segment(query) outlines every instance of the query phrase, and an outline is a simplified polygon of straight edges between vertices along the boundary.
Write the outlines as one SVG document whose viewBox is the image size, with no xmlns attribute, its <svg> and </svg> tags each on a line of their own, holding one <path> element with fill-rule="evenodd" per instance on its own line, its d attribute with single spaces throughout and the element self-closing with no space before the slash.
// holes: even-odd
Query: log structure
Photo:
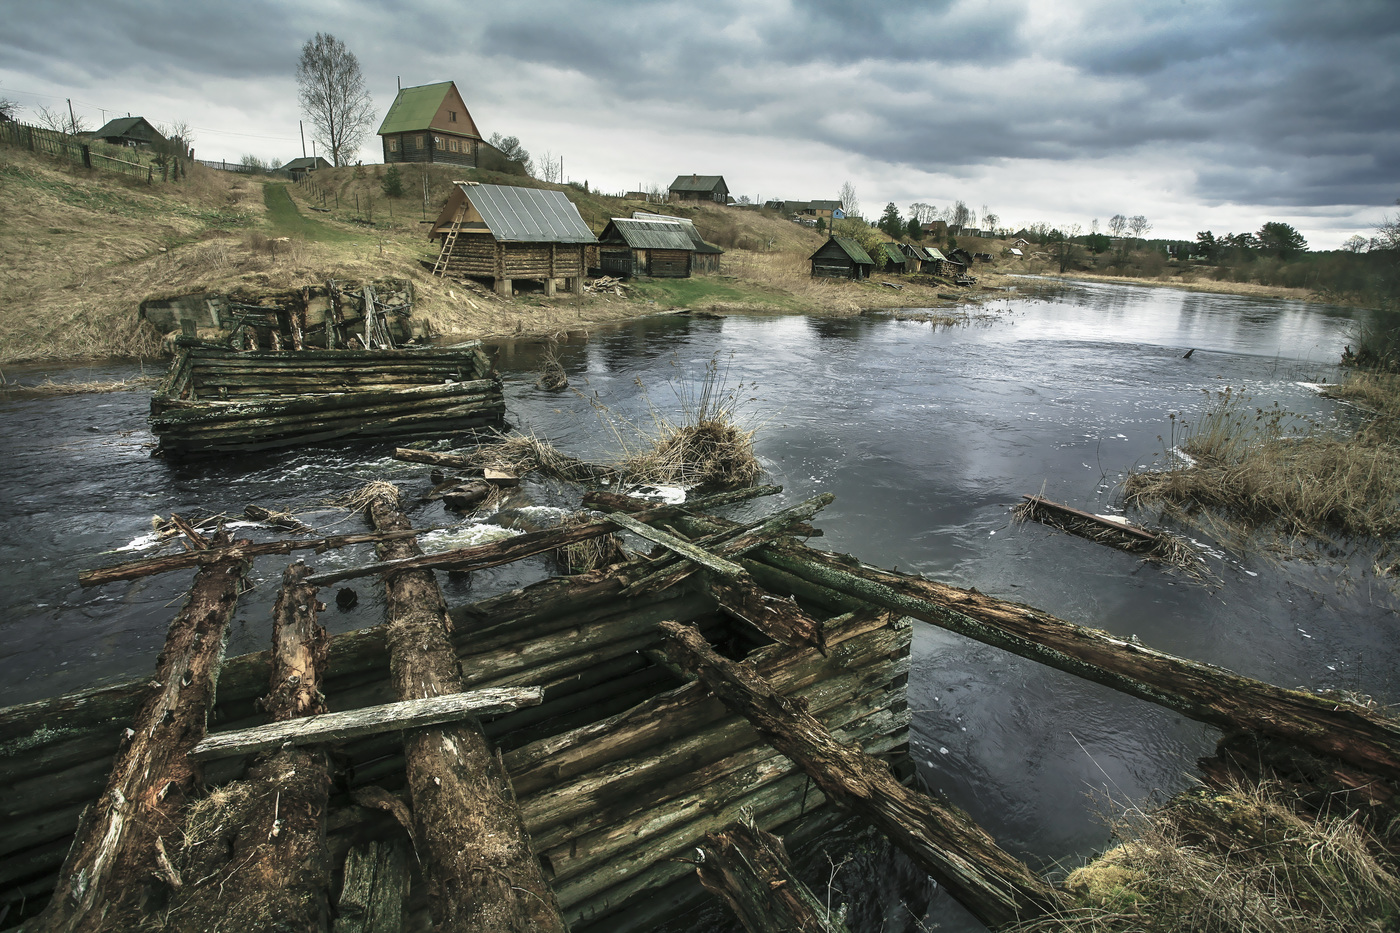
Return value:
<svg viewBox="0 0 1400 933">
<path fill-rule="evenodd" d="M 749 933 L 849 933 L 843 922 L 832 916 L 796 876 L 781 839 L 754 826 L 751 821 L 743 820 L 727 830 L 708 834 L 698 849 L 696 871 L 703 886 L 726 901 Z"/>
<path fill-rule="evenodd" d="M 237 351 L 181 338 L 169 372 L 152 397 L 150 423 L 163 451 L 185 453 L 257 450 L 344 439 L 434 437 L 501 426 L 505 414 L 500 381 L 478 344 L 429 349 Z"/>
</svg>

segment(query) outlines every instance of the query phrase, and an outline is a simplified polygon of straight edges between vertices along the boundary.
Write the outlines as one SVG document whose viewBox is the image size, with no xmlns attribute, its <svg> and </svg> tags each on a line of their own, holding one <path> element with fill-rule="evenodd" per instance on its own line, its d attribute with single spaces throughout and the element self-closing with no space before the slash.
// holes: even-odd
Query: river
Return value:
<svg viewBox="0 0 1400 933">
<path fill-rule="evenodd" d="M 1098 283 L 1031 284 L 969 325 L 943 327 L 876 314 L 850 318 L 660 316 L 563 340 L 559 354 L 577 392 L 547 393 L 534 388 L 540 344 L 509 341 L 496 347 L 512 423 L 584 458 L 608 457 L 617 443 L 599 418 L 649 425 L 653 410 L 671 416 L 713 362 L 757 432 L 755 446 L 769 479 L 785 492 L 729 514 L 757 514 L 828 491 L 837 498 L 818 518 L 821 547 L 1027 603 L 1064 618 L 1282 685 L 1355 690 L 1389 703 L 1400 700 L 1400 642 L 1392 637 L 1397 599 L 1370 575 L 1365 555 L 1332 550 L 1226 552 L 1195 530 L 1222 585 L 1208 589 L 1113 550 L 1009 517 L 1021 494 L 1035 492 L 1097 512 L 1121 512 L 1119 483 L 1128 470 L 1161 460 L 1171 411 L 1194 420 L 1211 394 L 1227 387 L 1329 423 L 1355 419 L 1354 412 L 1298 383 L 1328 380 L 1361 312 L 1301 303 Z M 180 466 L 149 457 L 145 391 L 0 402 L 0 455 L 6 465 L 0 517 L 0 559 L 6 585 L 0 596 L 0 706 L 148 672 L 188 580 L 179 574 L 84 591 L 75 584 L 76 570 L 105 563 L 149 533 L 155 515 L 239 514 L 247 503 L 293 508 L 316 527 L 359 531 L 359 521 L 321 503 L 369 478 L 399 479 L 422 488 L 424 468 L 394 462 L 380 449 L 334 448 Z M 1072 866 L 1107 842 L 1102 814 L 1162 797 L 1190 784 L 1195 759 L 1211 750 L 1217 733 L 1169 712 L 919 623 L 909 688 L 913 750 L 923 781 L 971 814 L 1006 848 L 1040 866 Z M 230 653 L 264 648 L 281 559 L 259 560 L 231 636 Z M 450 601 L 479 597 L 541 576 L 542 560 L 463 577 L 444 576 Z M 334 631 L 378 622 L 383 604 L 364 586 L 357 608 L 326 613 Z M 929 930 L 978 930 L 945 896 L 918 910 Z M 569 506 L 573 491 L 546 484 L 530 490 L 538 503 Z M 359 562 L 370 556 L 364 549 L 314 556 L 318 569 Z M 131 366 L 53 372 L 74 379 L 130 376 Z M 433 505 L 414 514 L 416 524 L 450 525 L 454 517 Z M 856 868 L 833 886 L 857 887 Z M 39 367 L 6 375 L 33 379 Z"/>
</svg>

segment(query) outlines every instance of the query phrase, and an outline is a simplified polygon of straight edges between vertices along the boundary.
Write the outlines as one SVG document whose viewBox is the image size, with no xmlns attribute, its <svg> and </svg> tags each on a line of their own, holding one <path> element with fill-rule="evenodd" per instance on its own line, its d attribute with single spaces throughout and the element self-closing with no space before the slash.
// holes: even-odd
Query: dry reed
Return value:
<svg viewBox="0 0 1400 933">
<path fill-rule="evenodd" d="M 326 504 L 340 507 L 352 512 L 358 512 L 366 509 L 374 502 L 384 496 L 397 501 L 399 497 L 398 487 L 392 483 L 381 481 L 371 481 L 343 495 L 326 500 Z"/>
</svg>

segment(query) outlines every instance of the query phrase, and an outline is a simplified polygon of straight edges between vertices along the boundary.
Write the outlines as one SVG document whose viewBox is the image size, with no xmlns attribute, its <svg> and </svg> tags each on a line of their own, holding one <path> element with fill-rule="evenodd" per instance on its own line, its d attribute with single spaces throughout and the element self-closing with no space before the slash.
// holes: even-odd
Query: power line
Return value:
<svg viewBox="0 0 1400 933">
<path fill-rule="evenodd" d="M 122 108 L 108 107 L 79 99 L 11 88 L 0 87 L 0 97 L 6 94 L 58 101 L 70 100 L 75 104 L 90 110 L 95 109 L 104 113 L 108 112 L 117 113 L 123 112 Z M 297 138 L 232 132 L 215 128 L 191 125 L 190 129 L 219 136 L 258 139 L 285 142 L 294 142 Z M 157 118 L 156 122 L 167 122 Z"/>
</svg>

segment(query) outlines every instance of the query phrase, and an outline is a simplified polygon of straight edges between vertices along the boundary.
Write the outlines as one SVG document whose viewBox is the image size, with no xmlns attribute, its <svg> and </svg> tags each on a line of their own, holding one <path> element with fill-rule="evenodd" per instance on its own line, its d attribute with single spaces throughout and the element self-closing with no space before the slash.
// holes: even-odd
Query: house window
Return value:
<svg viewBox="0 0 1400 933">
<path fill-rule="evenodd" d="M 425 144 L 425 136 L 419 135 L 414 137 L 414 144 L 416 148 L 424 148 Z"/>
<path fill-rule="evenodd" d="M 435 135 L 433 138 L 435 147 L 440 148 L 445 148 L 443 138 Z"/>
<path fill-rule="evenodd" d="M 450 122 L 457 122 L 457 115 L 455 111 L 449 111 L 449 118 Z"/>
<path fill-rule="evenodd" d="M 387 140 L 388 152 L 398 152 L 398 139 L 391 138 Z"/>
</svg>

